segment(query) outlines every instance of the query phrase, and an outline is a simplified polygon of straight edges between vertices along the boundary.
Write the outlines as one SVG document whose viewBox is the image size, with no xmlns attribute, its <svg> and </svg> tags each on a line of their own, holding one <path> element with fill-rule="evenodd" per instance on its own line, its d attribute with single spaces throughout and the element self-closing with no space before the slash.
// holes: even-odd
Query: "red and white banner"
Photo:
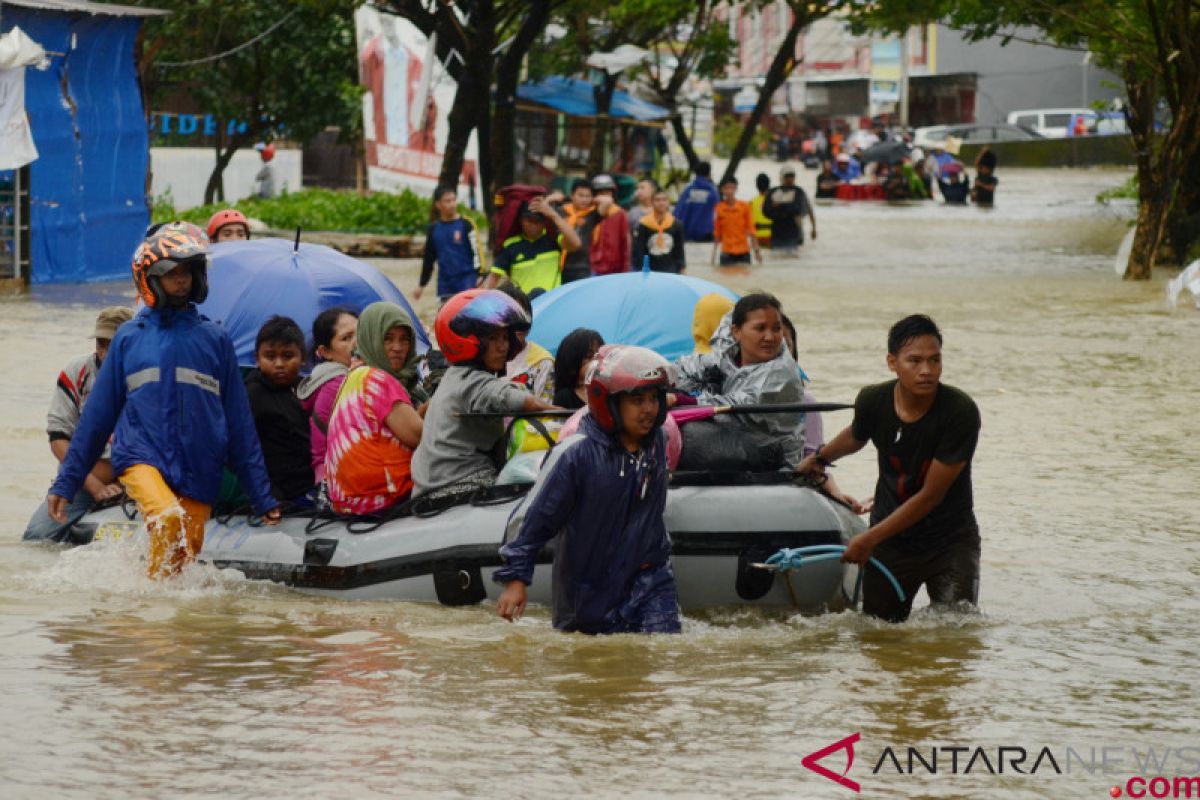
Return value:
<svg viewBox="0 0 1200 800">
<path fill-rule="evenodd" d="M 448 129 L 448 114 L 454 99 L 456 83 L 437 61 L 431 41 L 407 20 L 364 6 L 356 10 L 355 17 L 361 83 L 365 88 L 363 99 L 363 124 L 369 188 L 381 191 L 399 191 L 406 188 L 426 195 L 437 186 Z M 476 141 L 473 135 L 467 149 L 467 157 L 460 180 L 460 197 L 465 201 L 474 188 Z"/>
</svg>

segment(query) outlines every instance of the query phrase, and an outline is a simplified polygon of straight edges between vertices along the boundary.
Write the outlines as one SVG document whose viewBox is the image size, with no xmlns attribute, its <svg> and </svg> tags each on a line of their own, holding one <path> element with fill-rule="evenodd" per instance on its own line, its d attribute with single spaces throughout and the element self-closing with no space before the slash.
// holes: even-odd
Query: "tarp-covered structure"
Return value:
<svg viewBox="0 0 1200 800">
<path fill-rule="evenodd" d="M 562 76 L 550 76 L 538 82 L 529 82 L 518 86 L 518 98 L 523 101 L 550 107 L 570 116 L 596 116 L 598 112 L 595 101 L 593 85 L 586 80 Z M 670 113 L 668 109 L 637 98 L 625 92 L 618 90 L 613 93 L 610 105 L 609 116 L 647 122 L 665 119 Z"/>
<path fill-rule="evenodd" d="M 144 17 L 163 13 L 149 9 L 72 0 L 0 0 L 0 33 L 18 26 L 51 56 L 48 70 L 26 69 L 25 104 L 39 157 L 29 165 L 31 278 L 34 284 L 107 280 L 127 275 L 131 255 L 150 220 L 145 187 L 149 155 L 147 126 L 134 55 L 134 44 Z"/>
</svg>

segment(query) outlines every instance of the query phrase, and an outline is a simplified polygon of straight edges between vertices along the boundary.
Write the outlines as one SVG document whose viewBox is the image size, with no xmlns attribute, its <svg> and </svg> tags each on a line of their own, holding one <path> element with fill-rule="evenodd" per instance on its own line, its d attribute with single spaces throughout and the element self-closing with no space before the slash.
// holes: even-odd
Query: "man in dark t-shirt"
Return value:
<svg viewBox="0 0 1200 800">
<path fill-rule="evenodd" d="M 842 559 L 865 569 L 863 607 L 865 613 L 899 622 L 910 614 L 914 595 L 924 584 L 933 604 L 977 603 L 979 581 L 980 537 L 973 511 L 971 464 L 980 431 L 980 414 L 974 401 L 962 391 L 940 382 L 942 337 L 934 322 L 925 315 L 913 315 L 895 324 L 889 333 L 887 361 L 897 380 L 863 388 L 856 399 L 854 422 L 797 466 L 798 473 L 817 475 L 836 459 L 860 451 L 870 440 L 877 450 L 879 476 L 871 509 L 871 528 L 852 540 Z M 902 602 L 884 576 L 866 563 L 873 556 L 891 570 L 905 592 Z"/>
</svg>

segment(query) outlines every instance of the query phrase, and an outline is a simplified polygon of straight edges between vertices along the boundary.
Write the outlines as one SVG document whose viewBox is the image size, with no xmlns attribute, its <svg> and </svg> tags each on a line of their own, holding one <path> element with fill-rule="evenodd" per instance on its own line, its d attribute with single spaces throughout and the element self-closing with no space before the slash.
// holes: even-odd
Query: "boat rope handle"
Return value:
<svg viewBox="0 0 1200 800">
<path fill-rule="evenodd" d="M 840 559 L 847 547 L 843 545 L 826 544 L 794 548 L 783 548 L 768 558 L 764 563 L 752 565 L 785 573 L 813 563 Z M 878 569 L 889 582 L 896 593 L 901 604 L 906 601 L 906 595 L 893 573 L 876 558 L 871 556 L 868 563 Z M 859 577 L 855 587 L 854 602 L 856 605 L 864 571 L 860 569 Z"/>
</svg>

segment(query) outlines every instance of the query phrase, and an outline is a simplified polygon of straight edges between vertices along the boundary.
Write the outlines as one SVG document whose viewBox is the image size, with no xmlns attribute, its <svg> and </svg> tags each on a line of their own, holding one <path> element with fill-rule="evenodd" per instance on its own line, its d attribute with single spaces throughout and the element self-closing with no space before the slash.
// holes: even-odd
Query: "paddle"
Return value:
<svg viewBox="0 0 1200 800">
<path fill-rule="evenodd" d="M 788 403 L 784 404 L 749 404 L 745 405 L 709 407 L 705 406 L 683 406 L 672 410 L 671 414 L 680 424 L 710 417 L 719 414 L 797 413 L 845 410 L 853 408 L 852 404 L 832 403 Z M 556 409 L 539 411 L 458 413 L 456 417 L 477 419 L 506 417 L 517 418 L 535 418 L 540 417 L 563 418 L 572 416 L 577 411 L 566 409 Z"/>
</svg>

